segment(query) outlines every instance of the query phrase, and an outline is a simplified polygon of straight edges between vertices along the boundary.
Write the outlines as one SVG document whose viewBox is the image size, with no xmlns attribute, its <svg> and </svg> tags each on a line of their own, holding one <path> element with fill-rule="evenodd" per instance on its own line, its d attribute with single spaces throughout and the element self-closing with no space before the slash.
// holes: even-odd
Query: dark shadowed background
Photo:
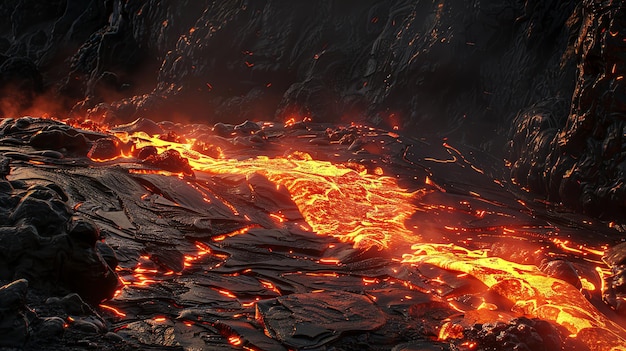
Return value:
<svg viewBox="0 0 626 351">
<path fill-rule="evenodd" d="M 5 117 L 48 114 L 58 117 L 90 118 L 111 123 L 127 122 L 137 118 L 209 123 L 311 118 L 315 121 L 347 122 L 362 121 L 416 137 L 446 137 L 484 150 L 510 163 L 512 177 L 519 185 L 584 212 L 607 217 L 623 216 L 625 207 L 626 152 L 624 133 L 626 98 L 622 74 L 626 69 L 623 51 L 626 22 L 621 2 L 583 0 L 498 0 L 380 1 L 325 0 L 311 1 L 275 0 L 236 1 L 80 0 L 4 0 L 0 5 L 0 63 L 1 112 Z"/>
</svg>

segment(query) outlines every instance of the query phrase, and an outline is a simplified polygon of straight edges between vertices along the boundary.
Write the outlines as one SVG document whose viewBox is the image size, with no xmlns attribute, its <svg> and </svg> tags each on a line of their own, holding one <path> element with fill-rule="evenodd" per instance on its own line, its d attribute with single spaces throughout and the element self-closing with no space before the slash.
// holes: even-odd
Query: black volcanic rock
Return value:
<svg viewBox="0 0 626 351">
<path fill-rule="evenodd" d="M 36 181 L 33 185 L 21 180 L 7 181 L 3 179 L 0 183 L 0 220 L 0 279 L 6 280 L 23 278 L 28 279 L 36 288 L 67 289 L 78 292 L 88 301 L 95 302 L 111 297 L 118 284 L 117 276 L 113 270 L 117 264 L 115 256 L 105 244 L 95 245 L 100 238 L 99 230 L 93 222 L 79 216 L 72 217 L 74 212 L 68 205 L 68 194 L 56 183 Z M 38 133 L 28 129 L 32 125 L 37 125 L 42 121 L 21 119 L 16 121 L 3 130 L 18 134 L 24 140 L 36 141 L 35 136 L 28 136 L 29 132 L 38 135 L 48 132 L 67 133 L 58 124 L 50 122 L 44 132 Z M 6 178 L 10 170 L 7 156 L 12 153 L 4 152 L 1 160 L 3 171 L 2 178 Z M 82 139 L 87 144 L 85 137 L 73 129 L 66 129 L 73 135 Z M 45 152 L 27 155 L 26 161 L 33 157 L 46 157 Z M 52 143 L 46 146 L 69 146 Z M 19 121 L 29 122 L 19 125 Z M 54 157 L 48 160 L 61 160 Z"/>
<path fill-rule="evenodd" d="M 295 294 L 261 302 L 257 306 L 258 314 L 267 334 L 289 346 L 300 349 L 307 348 L 316 348 L 340 337 L 342 333 L 371 331 L 379 328 L 386 322 L 383 313 L 366 297 L 352 293 L 328 292 L 321 293 Z"/>
<path fill-rule="evenodd" d="M 626 6 L 621 3 L 593 1 L 584 2 L 583 11 L 585 20 L 576 42 L 572 46 L 579 57 L 576 88 L 573 95 L 569 115 L 555 112 L 544 104 L 521 113 L 512 128 L 509 159 L 512 163 L 511 176 L 516 182 L 534 191 L 547 194 L 550 199 L 589 214 L 609 218 L 621 218 L 626 212 L 626 140 L 624 136 L 626 125 L 624 84 L 626 36 Z"/>
<path fill-rule="evenodd" d="M 582 289 L 582 284 L 579 276 L 575 268 L 572 263 L 564 260 L 554 260 L 547 262 L 539 268 L 549 276 L 562 280 L 571 284 L 578 289 Z"/>
<path fill-rule="evenodd" d="M 88 143 L 84 135 L 72 131 L 71 129 L 67 131 L 53 129 L 44 131 L 35 135 L 30 139 L 29 144 L 40 149 L 46 149 L 61 150 L 72 153 L 85 155 L 89 149 Z"/>
<path fill-rule="evenodd" d="M 551 97 L 570 99 L 575 83 L 574 61 L 569 39 L 579 28 L 581 13 L 579 1 L 530 3 L 507 0 L 485 2 L 452 0 L 439 3 L 424 1 L 341 1 L 329 0 L 308 4 L 296 4 L 285 0 L 253 1 L 142 1 L 100 0 L 87 3 L 65 0 L 32 7 L 29 0 L 16 0 L 0 5 L 0 10 L 10 18 L 3 35 L 4 55 L 12 60 L 18 55 L 31 61 L 32 70 L 12 69 L 23 77 L 36 77 L 38 70 L 44 78 L 43 86 L 63 96 L 65 105 L 75 104 L 75 113 L 85 113 L 97 107 L 111 118 L 131 119 L 139 117 L 166 118 L 170 115 L 181 115 L 204 121 L 238 121 L 267 119 L 271 117 L 311 116 L 317 120 L 362 119 L 389 126 L 397 125 L 418 133 L 435 132 L 450 134 L 457 130 L 460 136 L 476 142 L 487 142 L 483 135 L 461 131 L 462 127 L 487 127 L 492 134 L 507 127 L 518 110 Z"/>
<path fill-rule="evenodd" d="M 609 249 L 603 259 L 611 268 L 611 275 L 607 276 L 605 280 L 603 295 L 603 300 L 619 313 L 626 315 L 626 305 L 625 301 L 626 293 L 626 243 L 621 243 Z"/>
<path fill-rule="evenodd" d="M 121 142 L 119 139 L 110 137 L 111 138 L 102 138 L 95 141 L 92 145 L 86 156 L 92 159 L 102 159 L 100 160 L 113 159 L 121 154 L 121 148 L 120 146 Z"/>
<path fill-rule="evenodd" d="M 612 216 L 624 213 L 623 111 L 626 105 L 621 73 L 624 67 L 622 5 L 597 1 L 448 0 L 444 1 L 348 1 L 326 0 L 305 4 L 282 0 L 252 1 L 222 1 L 96 0 L 92 1 L 56 0 L 42 4 L 32 0 L 13 0 L 0 3 L 0 13 L 8 20 L 0 26 L 0 90 L 3 94 L 0 114 L 15 118 L 29 111 L 102 120 L 117 123 L 139 118 L 168 119 L 172 118 L 237 124 L 244 121 L 311 117 L 316 121 L 366 121 L 371 124 L 398 128 L 415 136 L 436 135 L 487 149 L 498 156 L 507 141 L 506 130 L 512 129 L 509 157 L 514 180 L 530 190 L 549 195 L 550 199 L 592 214 Z M 66 132 L 52 131 L 33 140 L 42 147 L 59 140 L 82 152 L 84 145 Z M 219 124 L 218 134 L 227 137 L 230 133 Z M 250 139 L 251 143 L 265 142 L 261 135 Z"/>
<path fill-rule="evenodd" d="M 28 337 L 28 321 L 23 313 L 26 309 L 26 294 L 28 287 L 28 281 L 25 279 L 19 279 L 0 288 L 0 347 L 5 348 L 19 348 L 23 347 Z"/>
<path fill-rule="evenodd" d="M 69 219 L 70 215 L 69 210 L 64 202 L 58 198 L 57 193 L 49 189 L 46 191 L 35 186 L 31 188 L 22 198 L 14 210 L 10 219 L 15 223 L 21 220 L 29 224 L 33 225 L 42 236 L 52 236 L 58 234 L 62 229 Z"/>
<path fill-rule="evenodd" d="M 6 177 L 10 172 L 10 159 L 4 156 L 0 156 L 0 179 L 6 179 Z"/>
<path fill-rule="evenodd" d="M 26 295 L 28 287 L 28 281 L 24 279 L 20 279 L 8 284 L 0 287 L 0 347 L 5 348 L 19 348 L 23 347 L 28 336 L 28 321 L 23 313 L 26 308 L 25 304 L 26 300 Z"/>
<path fill-rule="evenodd" d="M 192 175 L 193 171 L 190 165 L 188 160 L 181 155 L 178 151 L 170 149 L 156 155 L 150 155 L 142 161 L 146 164 L 161 168 L 164 170 L 176 173 L 183 173 L 187 175 Z"/>
<path fill-rule="evenodd" d="M 139 118 L 126 124 L 116 126 L 113 130 L 115 131 L 131 133 L 140 132 L 144 132 L 150 135 L 161 134 L 163 133 L 163 129 L 156 123 L 150 119 L 143 118 Z"/>
<path fill-rule="evenodd" d="M 465 337 L 475 343 L 478 350 L 504 350 L 508 351 L 519 350 L 556 350 L 563 349 L 563 342 L 556 328 L 547 322 L 540 320 L 522 317 L 511 320 L 509 323 L 501 323 L 476 325 L 472 328 L 465 331 Z"/>
<path fill-rule="evenodd" d="M 69 236 L 73 239 L 77 241 L 82 242 L 92 247 L 96 245 L 96 241 L 100 239 L 100 231 L 93 222 L 88 220 L 77 218 L 71 225 L 69 232 Z"/>
</svg>

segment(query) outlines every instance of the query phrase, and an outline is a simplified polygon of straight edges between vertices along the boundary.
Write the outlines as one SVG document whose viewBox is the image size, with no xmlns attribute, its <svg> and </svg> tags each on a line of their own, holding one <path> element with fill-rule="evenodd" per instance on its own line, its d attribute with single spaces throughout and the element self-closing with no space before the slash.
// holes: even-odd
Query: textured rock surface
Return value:
<svg viewBox="0 0 626 351">
<path fill-rule="evenodd" d="M 476 325 L 471 329 L 465 331 L 466 337 L 476 343 L 475 347 L 479 350 L 538 350 L 554 350 L 562 347 L 562 342 L 556 328 L 545 321 L 537 320 L 531 320 L 524 317 L 512 320 L 509 324 L 503 323 Z"/>
<path fill-rule="evenodd" d="M 109 264 L 99 252 L 105 251 L 106 244 L 95 245 L 101 239 L 99 229 L 88 219 L 78 216 L 73 216 L 74 212 L 67 203 L 68 197 L 65 191 L 55 183 L 45 181 L 27 186 L 24 182 L 6 181 L 11 172 L 1 171 L 0 176 L 0 184 L 3 188 L 0 198 L 2 221 L 0 228 L 0 280 L 28 279 L 34 287 L 63 291 L 67 289 L 78 292 L 88 301 L 97 302 L 111 297 L 118 284 L 117 278 L 114 272 L 115 264 Z M 34 119 L 25 118 L 7 122 L 7 127 L 1 135 L 10 138 L 15 142 L 21 141 L 41 146 L 60 146 L 64 144 L 32 142 L 37 138 L 29 136 L 28 128 L 41 127 L 41 122 Z M 32 155 L 13 153 L 20 160 L 27 161 L 34 157 L 55 155 L 52 150 L 37 151 Z M 59 131 L 60 124 L 45 122 L 48 126 L 47 130 Z M 9 159 L 3 156 L 0 162 L 10 168 Z M 86 146 L 85 135 L 74 133 L 81 139 Z M 61 159 L 62 155 L 51 159 Z M 64 128 L 70 131 L 76 131 L 70 128 Z M 36 134 L 42 136 L 45 132 Z"/>
<path fill-rule="evenodd" d="M 521 114 L 513 128 L 514 136 L 511 145 L 512 176 L 518 183 L 540 193 L 547 193 L 553 200 L 593 215 L 613 218 L 623 216 L 626 211 L 626 167 L 625 110 L 626 92 L 624 88 L 626 33 L 626 7 L 620 2 L 585 1 L 584 6 L 584 21 L 574 48 L 579 58 L 578 67 L 578 77 L 569 116 L 555 114 L 546 109 L 546 105 L 534 107 Z"/>
<path fill-rule="evenodd" d="M 570 99 L 575 82 L 574 58 L 568 47 L 580 24 L 579 1 L 406 1 L 342 1 L 326 0 L 308 4 L 277 0 L 259 1 L 138 1 L 104 0 L 83 2 L 58 0 L 43 5 L 30 0 L 13 0 L 0 4 L 0 12 L 11 15 L 0 40 L 7 79 L 23 84 L 25 93 L 36 94 L 46 88 L 64 97 L 64 106 L 34 106 L 42 109 L 57 107 L 62 111 L 73 107 L 76 114 L 129 120 L 136 117 L 169 118 L 173 115 L 204 121 L 286 118 L 294 114 L 320 120 L 359 119 L 367 117 L 370 122 L 412 130 L 417 134 L 435 132 L 459 135 L 477 143 L 492 140 L 497 131 L 505 130 L 518 110 L 551 97 Z M 466 127 L 488 128 L 489 133 L 478 133 Z M 12 104 L 3 111 L 9 113 L 21 110 Z"/>
<path fill-rule="evenodd" d="M 309 348 L 316 345 L 340 338 L 344 332 L 356 330 L 367 331 L 379 329 L 386 321 L 383 313 L 366 296 L 348 293 L 328 292 L 330 293 L 311 293 L 300 296 L 296 294 L 265 301 L 256 305 L 260 320 L 267 334 L 289 346 L 298 349 Z"/>
<path fill-rule="evenodd" d="M 283 155 L 286 145 L 273 149 L 272 142 L 282 136 L 268 134 L 256 123 L 240 121 L 313 117 L 315 121 L 350 121 L 363 119 L 372 124 L 394 127 L 414 137 L 431 136 L 431 145 L 416 138 L 406 143 L 366 138 L 361 127 L 320 129 L 312 124 L 296 123 L 288 132 L 302 130 L 302 143 L 315 146 L 318 157 L 332 157 L 335 146 L 366 170 L 401 158 L 399 173 L 409 172 L 429 189 L 421 204 L 426 210 L 415 214 L 409 222 L 434 236 L 493 234 L 498 243 L 480 240 L 483 247 L 506 244 L 521 252 L 537 252 L 539 246 L 520 250 L 515 240 L 500 235 L 518 227 L 521 237 L 546 243 L 556 236 L 570 237 L 568 225 L 576 226 L 578 242 L 616 244 L 615 232 L 584 219 L 546 213 L 543 203 L 518 201 L 472 163 L 475 157 L 440 141 L 442 137 L 486 149 L 498 156 L 508 138 L 505 131 L 511 129 L 508 158 L 514 181 L 531 191 L 549 195 L 549 200 L 595 215 L 622 219 L 625 211 L 624 90 L 624 9 L 621 3 L 593 1 L 461 1 L 322 1 L 306 4 L 277 0 L 256 1 L 56 0 L 43 3 L 32 0 L 11 0 L 0 3 L 0 13 L 10 20 L 0 25 L 0 108 L 3 116 L 50 113 L 60 116 L 130 122 L 122 130 L 161 133 L 170 141 L 192 129 L 200 141 L 193 150 L 219 156 L 222 144 L 249 157 L 251 151 L 270 156 Z M 228 253 L 208 260 L 216 268 L 202 279 L 179 277 L 198 241 L 241 229 L 242 221 L 225 221 L 219 206 L 202 216 L 194 210 L 206 205 L 193 188 L 152 174 L 130 176 L 121 169 L 91 170 L 84 155 L 114 156 L 126 146 L 113 139 L 55 122 L 23 118 L 2 120 L 0 130 L 6 150 L 0 158 L 0 246 L 0 281 L 26 295 L 25 277 L 34 289 L 77 292 L 45 306 L 53 311 L 37 317 L 29 314 L 29 301 L 4 309 L 3 330 L 17 329 L 7 346 L 21 346 L 31 334 L 38 341 L 74 332 L 77 348 L 98 348 L 101 341 L 113 348 L 120 338 L 134 345 L 158 345 L 172 348 L 234 345 L 239 341 L 254 346 L 278 343 L 261 332 L 249 300 L 261 291 L 264 298 L 280 300 L 275 293 L 311 298 L 310 291 L 344 289 L 363 297 L 375 311 L 385 310 L 385 326 L 373 323 L 364 334 L 348 329 L 338 340 L 318 324 L 275 338 L 287 345 L 300 345 L 301 337 L 337 345 L 419 348 L 423 338 L 437 336 L 438 321 L 415 323 L 398 315 L 422 320 L 421 309 L 381 298 L 392 283 L 378 280 L 382 263 L 365 252 L 342 254 L 347 263 L 337 282 L 314 276 L 327 267 L 317 259 L 326 253 L 328 242 L 304 233 L 275 230 L 270 217 L 263 211 L 253 220 L 265 226 L 208 248 Z M 227 188 L 242 197 L 237 206 L 250 206 L 245 194 L 258 198 L 262 209 L 283 208 L 300 220 L 292 204 L 256 176 L 201 183 L 217 193 Z M 530 345 L 552 339 L 553 330 L 541 333 L 534 321 L 517 321 L 508 325 L 474 325 L 476 339 L 490 346 L 493 332 L 506 332 L 505 344 L 527 333 Z M 178 152 L 161 153 L 147 146 L 135 156 L 141 167 L 193 174 Z M 118 281 L 113 269 L 119 264 L 122 277 L 133 285 L 107 309 L 108 322 L 120 322 L 111 328 L 81 300 L 94 303 L 113 295 Z M 618 312 L 624 312 L 624 264 L 616 259 L 604 299 Z M 304 313 L 278 310 L 264 316 L 275 331 L 293 329 Z M 580 276 L 567 265 L 554 263 L 547 270 L 579 283 L 600 280 L 594 275 Z M 443 298 L 457 290 L 476 288 L 469 281 L 446 276 L 453 284 L 436 290 Z M 221 122 L 212 129 L 205 125 L 183 126 L 168 122 L 158 124 L 144 118 Z M 144 288 L 145 279 L 134 276 L 147 269 L 163 275 L 154 287 Z M 97 227 L 104 228 L 111 246 L 101 242 Z M 412 280 L 395 271 L 384 279 Z M 215 305 L 244 314 L 226 315 Z M 447 307 L 430 310 L 445 315 L 453 312 Z M 8 181 L 11 167 L 23 173 Z M 434 292 L 433 282 L 423 283 L 422 289 Z M 224 287 L 239 288 L 235 299 Z M 593 232 L 598 238 L 583 237 L 582 232 Z M 230 277 L 253 266 L 253 272 Z M 331 313 L 325 322 L 339 320 Z M 494 201 L 484 202 L 478 192 Z M 614 226 L 623 232 L 624 222 Z M 98 219 L 95 226 L 86 217 Z"/>
<path fill-rule="evenodd" d="M 28 321 L 23 313 L 26 308 L 25 303 L 28 286 L 28 280 L 21 279 L 0 287 L 0 321 L 0 347 L 5 348 L 19 348 L 25 345 L 28 335 Z"/>
</svg>

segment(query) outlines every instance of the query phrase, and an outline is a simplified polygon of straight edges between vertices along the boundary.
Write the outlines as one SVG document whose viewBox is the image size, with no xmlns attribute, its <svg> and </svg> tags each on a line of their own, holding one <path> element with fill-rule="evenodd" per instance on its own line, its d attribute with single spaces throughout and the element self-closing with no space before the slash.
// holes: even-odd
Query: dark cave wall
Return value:
<svg viewBox="0 0 626 351">
<path fill-rule="evenodd" d="M 324 0 L 312 2 L 279 0 L 253 1 L 78 1 L 57 0 L 43 4 L 33 0 L 13 0 L 0 5 L 13 23 L 3 26 L 4 57 L 26 57 L 36 65 L 47 89 L 64 98 L 60 111 L 72 109 L 77 115 L 125 120 L 143 116 L 158 119 L 182 118 L 212 122 L 309 116 L 318 121 L 352 121 L 366 118 L 370 123 L 399 128 L 421 135 L 433 133 L 464 138 L 466 142 L 503 144 L 510 121 L 520 109 L 547 99 L 570 99 L 574 88 L 575 58 L 568 49 L 578 30 L 579 1 L 466 1 L 458 0 L 424 1 L 340 1 Z"/>
<path fill-rule="evenodd" d="M 0 3 L 0 13 L 10 20 L 0 24 L 0 84 L 3 88 L 0 108 L 5 116 L 48 112 L 61 116 L 86 117 L 115 123 L 140 117 L 209 123 L 311 117 L 316 121 L 359 121 L 390 128 L 395 126 L 414 136 L 446 137 L 485 149 L 499 157 L 506 148 L 514 180 L 522 186 L 589 213 L 610 203 L 612 213 L 623 213 L 624 149 L 621 113 L 623 97 L 616 93 L 624 83 L 606 72 L 623 69 L 621 6 L 599 1 L 516 0 L 362 1 L 348 0 L 290 1 L 286 0 L 224 1 L 190 0 L 173 1 L 143 0 L 56 0 L 43 3 L 33 0 L 11 0 Z M 621 34 L 609 37 L 606 32 Z"/>
</svg>

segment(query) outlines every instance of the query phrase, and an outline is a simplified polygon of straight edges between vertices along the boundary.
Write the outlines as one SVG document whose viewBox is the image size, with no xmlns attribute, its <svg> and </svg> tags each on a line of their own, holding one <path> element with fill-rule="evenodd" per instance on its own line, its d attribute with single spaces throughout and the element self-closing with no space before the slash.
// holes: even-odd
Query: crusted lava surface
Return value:
<svg viewBox="0 0 626 351">
<path fill-rule="evenodd" d="M 625 338 L 622 330 L 583 327 L 575 338 L 566 324 L 535 317 L 504 291 L 503 280 L 494 285 L 482 277 L 409 257 L 417 248 L 412 244 L 454 244 L 523 265 L 541 267 L 541 274 L 566 284 L 610 323 L 622 326 L 624 248 L 618 244 L 625 223 L 604 223 L 581 216 L 511 188 L 490 157 L 452 140 L 420 140 L 361 125 L 337 125 L 306 122 L 191 125 L 144 120 L 103 130 L 91 125 L 27 117 L 3 120 L 0 126 L 0 281 L 0 347 L 35 350 L 55 349 L 264 350 L 314 349 L 319 350 L 531 350 L 548 349 L 602 350 L 605 344 L 593 348 L 588 341 Z M 332 185 L 329 199 L 342 195 L 343 185 L 331 181 L 330 171 L 337 170 L 352 183 L 384 181 L 385 190 L 395 184 L 410 205 L 408 215 L 389 227 L 368 232 L 368 228 L 391 221 L 401 210 L 386 212 L 363 184 L 363 194 L 348 194 L 344 203 L 332 203 L 336 211 L 306 208 L 307 200 L 321 194 L 310 192 L 299 198 L 300 178 L 276 176 L 280 165 L 295 165 L 295 172 Z M 349 222 L 349 212 L 358 207 L 365 208 L 354 235 L 324 226 L 330 219 Z M 322 169 L 319 173 L 304 167 L 310 163 Z M 263 161 L 284 160 L 264 168 Z"/>
</svg>

